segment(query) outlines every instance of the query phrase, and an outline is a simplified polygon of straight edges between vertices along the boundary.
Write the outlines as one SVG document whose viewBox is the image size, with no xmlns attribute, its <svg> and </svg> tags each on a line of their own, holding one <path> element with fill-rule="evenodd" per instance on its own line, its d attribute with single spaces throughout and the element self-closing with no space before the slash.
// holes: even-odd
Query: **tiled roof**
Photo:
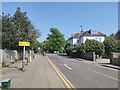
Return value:
<svg viewBox="0 0 120 90">
<path fill-rule="evenodd" d="M 81 37 L 83 33 L 77 33 L 72 36 L 67 39 L 69 40 L 73 38 L 80 38 L 80 35 Z"/>
<path fill-rule="evenodd" d="M 80 38 L 82 36 L 106 36 L 106 35 L 100 32 L 96 31 L 88 30 L 88 31 L 80 33 L 77 33 L 67 39 L 69 40 L 73 38 Z"/>
<path fill-rule="evenodd" d="M 85 32 L 85 34 L 84 32 L 82 36 L 106 36 L 106 35 L 98 31 L 94 31 L 90 30 L 88 31 Z"/>
<path fill-rule="evenodd" d="M 78 38 L 84 33 L 77 33 L 72 37 L 74 38 Z"/>
<path fill-rule="evenodd" d="M 117 40 L 120 40 L 120 31 L 119 29 L 115 36 L 116 41 Z"/>
</svg>

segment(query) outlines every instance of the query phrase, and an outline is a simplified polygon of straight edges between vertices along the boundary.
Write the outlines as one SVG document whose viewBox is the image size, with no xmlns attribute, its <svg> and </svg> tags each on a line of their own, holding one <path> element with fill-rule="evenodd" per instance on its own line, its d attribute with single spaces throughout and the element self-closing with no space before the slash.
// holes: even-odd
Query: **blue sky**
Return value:
<svg viewBox="0 0 120 90">
<path fill-rule="evenodd" d="M 80 27 L 81 24 L 83 27 L 84 31 L 91 29 L 95 29 L 107 35 L 109 35 L 112 33 L 116 33 L 118 29 L 118 3 L 116 2 L 73 2 L 69 3 L 71 2 L 64 3 L 66 2 L 60 3 L 61 2 L 56 3 L 52 2 L 22 2 L 10 2 L 2 3 L 2 12 L 6 14 L 10 14 L 13 15 L 16 10 L 17 7 L 20 7 L 22 12 L 27 12 L 27 15 L 30 19 L 34 26 L 42 32 L 42 36 L 39 39 L 39 41 L 44 41 L 46 38 L 48 33 L 50 33 L 50 28 L 55 27 L 53 28 L 58 28 L 65 36 L 66 40 L 71 34 L 74 34 L 80 32 L 81 28 Z"/>
</svg>

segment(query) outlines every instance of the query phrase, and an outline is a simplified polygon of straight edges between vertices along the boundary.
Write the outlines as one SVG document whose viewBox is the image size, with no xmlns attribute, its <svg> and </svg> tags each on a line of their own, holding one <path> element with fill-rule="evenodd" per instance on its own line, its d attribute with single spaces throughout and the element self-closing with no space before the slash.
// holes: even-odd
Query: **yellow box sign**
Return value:
<svg viewBox="0 0 120 90">
<path fill-rule="evenodd" d="M 20 42 L 19 40 L 19 46 L 30 46 L 30 42 Z"/>
</svg>

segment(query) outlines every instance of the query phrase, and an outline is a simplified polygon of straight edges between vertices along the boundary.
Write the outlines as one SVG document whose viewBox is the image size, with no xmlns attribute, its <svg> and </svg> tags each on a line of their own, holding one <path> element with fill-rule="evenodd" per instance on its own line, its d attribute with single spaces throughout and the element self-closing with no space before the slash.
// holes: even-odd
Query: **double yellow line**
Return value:
<svg viewBox="0 0 120 90">
<path fill-rule="evenodd" d="M 67 89 L 68 88 L 70 90 L 76 90 L 74 86 L 72 84 L 62 73 L 52 61 L 46 56 L 46 57 L 56 72 L 65 85 Z"/>
</svg>

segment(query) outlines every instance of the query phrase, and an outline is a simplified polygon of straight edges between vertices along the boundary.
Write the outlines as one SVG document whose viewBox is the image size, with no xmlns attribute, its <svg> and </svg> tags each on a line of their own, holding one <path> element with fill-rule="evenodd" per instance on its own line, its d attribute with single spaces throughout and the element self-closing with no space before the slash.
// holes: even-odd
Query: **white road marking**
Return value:
<svg viewBox="0 0 120 90">
<path fill-rule="evenodd" d="M 73 69 L 71 68 L 65 64 L 63 64 L 65 67 L 71 70 Z"/>
<path fill-rule="evenodd" d="M 119 70 L 118 69 L 110 68 L 99 65 L 94 64 L 96 62 L 88 63 L 84 62 L 84 59 L 79 60 L 73 59 L 68 59 L 72 61 L 73 61 L 81 63 L 80 62 L 87 64 L 93 64 L 97 66 L 103 68 L 111 70 L 116 71 L 118 72 Z M 62 59 L 62 57 L 60 55 L 59 57 Z"/>
<path fill-rule="evenodd" d="M 110 68 L 99 65 L 94 64 L 94 62 L 90 63 L 93 64 L 99 67 L 104 68 L 115 71 L 120 71 L 118 69 Z M 91 64 L 89 63 L 84 62 L 84 60 L 82 61 L 74 59 L 69 59 L 69 60 L 78 62 L 82 62 L 86 64 Z"/>
<path fill-rule="evenodd" d="M 74 59 L 70 59 L 68 60 L 79 62 L 84 62 L 79 60 Z"/>
<path fill-rule="evenodd" d="M 88 68 L 88 70 L 89 70 L 102 75 L 110 78 L 117 81 L 120 81 L 120 80 L 110 76 L 96 71 L 92 69 Z"/>
</svg>

